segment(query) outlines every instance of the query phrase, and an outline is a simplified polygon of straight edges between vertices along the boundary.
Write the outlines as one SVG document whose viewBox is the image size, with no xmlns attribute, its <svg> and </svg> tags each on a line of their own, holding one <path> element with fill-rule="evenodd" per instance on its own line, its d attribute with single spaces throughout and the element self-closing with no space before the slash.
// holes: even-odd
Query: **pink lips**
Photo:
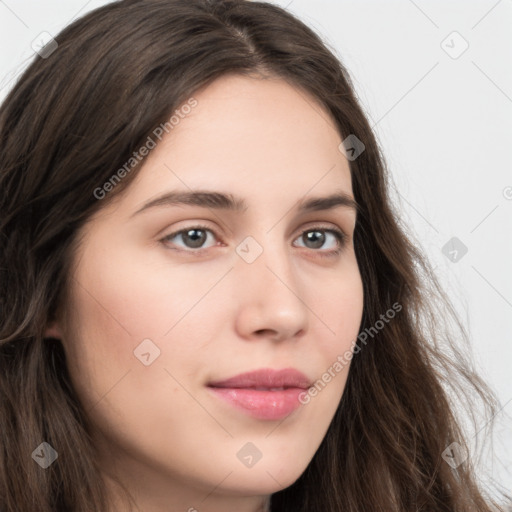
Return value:
<svg viewBox="0 0 512 512">
<path fill-rule="evenodd" d="M 299 395 L 310 387 L 310 381 L 304 374 L 292 368 L 280 370 L 263 369 L 238 375 L 227 380 L 211 382 L 208 387 L 217 396 L 223 399 L 257 419 L 276 420 L 283 418 L 295 410 L 300 406 Z"/>
</svg>

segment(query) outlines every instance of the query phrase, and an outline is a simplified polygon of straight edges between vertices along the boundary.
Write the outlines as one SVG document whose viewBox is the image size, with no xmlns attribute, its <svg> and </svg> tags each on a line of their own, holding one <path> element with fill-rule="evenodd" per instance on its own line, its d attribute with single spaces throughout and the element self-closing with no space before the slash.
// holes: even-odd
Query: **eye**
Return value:
<svg viewBox="0 0 512 512">
<path fill-rule="evenodd" d="M 161 241 L 166 242 L 173 240 L 180 237 L 185 243 L 185 247 L 189 249 L 205 249 L 203 245 L 208 238 L 206 234 L 207 233 L 215 234 L 212 230 L 203 225 L 195 225 L 170 234 L 164 237 Z M 196 253 L 201 251 L 187 251 Z"/>
<path fill-rule="evenodd" d="M 345 246 L 348 238 L 345 233 L 338 229 L 330 229 L 318 226 L 305 230 L 298 239 L 303 240 L 310 246 L 307 248 L 319 249 L 325 244 L 326 240 L 329 240 L 328 235 L 333 239 L 335 248 L 331 250 L 323 251 L 317 251 L 321 257 L 333 257 L 339 255 Z"/>
<path fill-rule="evenodd" d="M 345 246 L 348 237 L 345 233 L 338 229 L 327 228 L 318 226 L 303 231 L 296 240 L 303 240 L 306 244 L 301 247 L 311 248 L 322 257 L 333 257 L 339 255 Z M 161 242 L 168 246 L 168 242 L 172 242 L 172 245 L 176 245 L 176 240 L 180 239 L 184 245 L 184 249 L 176 248 L 172 249 L 186 252 L 196 255 L 201 254 L 210 247 L 203 247 L 208 238 L 208 234 L 212 234 L 214 238 L 217 238 L 215 232 L 206 226 L 202 225 L 194 225 L 172 233 L 164 237 Z M 329 239 L 329 234 L 334 245 L 335 249 L 321 251 L 317 249 L 322 248 Z"/>
</svg>

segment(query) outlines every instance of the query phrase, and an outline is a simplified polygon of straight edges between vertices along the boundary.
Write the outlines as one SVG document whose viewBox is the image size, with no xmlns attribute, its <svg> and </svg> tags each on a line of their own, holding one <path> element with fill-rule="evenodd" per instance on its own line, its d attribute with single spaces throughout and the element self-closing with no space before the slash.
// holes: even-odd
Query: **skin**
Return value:
<svg viewBox="0 0 512 512">
<path fill-rule="evenodd" d="M 331 118 L 311 96 L 279 79 L 225 76 L 194 94 L 198 104 L 151 152 L 133 183 L 114 202 L 91 218 L 79 234 L 83 239 L 75 255 L 72 284 L 65 313 L 47 328 L 46 335 L 62 339 L 71 377 L 91 424 L 99 458 L 116 511 L 126 511 L 108 477 L 113 474 L 127 486 L 142 511 L 261 512 L 270 495 L 293 484 L 309 464 L 324 437 L 341 398 L 349 367 L 338 373 L 317 396 L 281 421 L 258 420 L 213 396 L 206 383 L 260 368 L 297 368 L 315 382 L 348 349 L 358 333 L 363 311 L 363 289 L 352 240 L 356 219 L 355 212 L 345 206 L 298 215 L 296 203 L 306 197 L 329 195 L 339 189 L 353 197 L 348 161 L 338 148 L 342 140 Z M 199 188 L 233 193 L 248 202 L 243 214 L 195 206 L 161 206 L 130 217 L 146 202 L 170 190 L 188 191 Z M 335 237 L 326 231 L 324 243 L 311 243 L 303 232 L 340 228 L 348 237 L 340 255 L 320 256 L 339 247 Z M 202 256 L 193 256 L 196 246 L 185 234 L 162 240 L 173 232 L 199 224 L 207 224 Z M 143 339 L 151 339 L 161 354 L 147 367 L 133 353 Z M 264 251 L 249 264 L 234 249 L 250 235 Z M 263 457 L 250 468 L 241 463 L 236 454 L 249 441 L 259 449 Z"/>
</svg>

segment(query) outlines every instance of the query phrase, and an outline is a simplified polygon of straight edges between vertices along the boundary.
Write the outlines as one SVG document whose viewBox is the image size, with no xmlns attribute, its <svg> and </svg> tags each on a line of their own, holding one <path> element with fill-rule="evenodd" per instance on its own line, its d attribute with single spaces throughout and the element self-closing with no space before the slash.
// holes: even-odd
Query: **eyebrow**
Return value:
<svg viewBox="0 0 512 512">
<path fill-rule="evenodd" d="M 237 197 L 230 193 L 225 193 L 216 191 L 202 190 L 194 191 L 174 191 L 166 193 L 154 199 L 147 202 L 130 216 L 132 217 L 145 211 L 158 207 L 164 207 L 182 205 L 189 205 L 228 211 L 241 212 L 245 211 L 248 207 L 244 199 Z M 358 212 L 359 206 L 355 199 L 345 192 L 340 190 L 328 196 L 322 197 L 312 197 L 304 199 L 298 202 L 298 212 L 303 213 L 314 211 L 320 211 L 329 210 L 340 207 L 345 207 Z"/>
</svg>

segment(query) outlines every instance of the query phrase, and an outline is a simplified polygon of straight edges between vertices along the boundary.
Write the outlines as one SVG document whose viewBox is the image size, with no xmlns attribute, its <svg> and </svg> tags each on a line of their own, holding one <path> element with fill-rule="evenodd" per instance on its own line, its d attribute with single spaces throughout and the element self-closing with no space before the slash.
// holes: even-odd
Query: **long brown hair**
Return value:
<svg viewBox="0 0 512 512">
<path fill-rule="evenodd" d="M 406 231 L 391 203 L 387 170 L 380 149 L 354 93 L 348 72 L 318 35 L 284 9 L 268 3 L 238 0 L 121 0 L 91 12 L 56 35 L 57 46 L 32 62 L 0 107 L 0 308 L 0 405 L 2 429 L 0 444 L 0 504 L 5 512 L 108 511 L 107 494 L 97 464 L 86 415 L 71 384 L 60 340 L 44 337 L 45 327 L 65 305 L 77 232 L 92 215 L 120 195 L 138 173 L 140 161 L 101 199 L 97 193 L 149 138 L 194 92 L 224 74 L 269 75 L 281 78 L 312 95 L 334 119 L 342 139 L 354 134 L 366 148 L 350 165 L 354 196 L 360 207 L 353 241 L 364 287 L 364 309 L 360 331 L 372 327 L 395 302 L 403 309 L 354 355 L 342 399 L 325 438 L 304 473 L 291 486 L 271 495 L 272 512 L 379 511 L 490 512 L 496 504 L 478 485 L 472 456 L 453 468 L 442 455 L 453 442 L 469 450 L 455 408 L 465 403 L 472 417 L 477 398 L 490 419 L 498 410 L 497 398 L 475 372 L 463 350 L 468 337 L 430 267 Z M 57 461 L 44 470 L 33 461 L 33 453 L 45 441 L 59 452 Z M 458 391 L 459 401 L 449 390 Z"/>
</svg>

